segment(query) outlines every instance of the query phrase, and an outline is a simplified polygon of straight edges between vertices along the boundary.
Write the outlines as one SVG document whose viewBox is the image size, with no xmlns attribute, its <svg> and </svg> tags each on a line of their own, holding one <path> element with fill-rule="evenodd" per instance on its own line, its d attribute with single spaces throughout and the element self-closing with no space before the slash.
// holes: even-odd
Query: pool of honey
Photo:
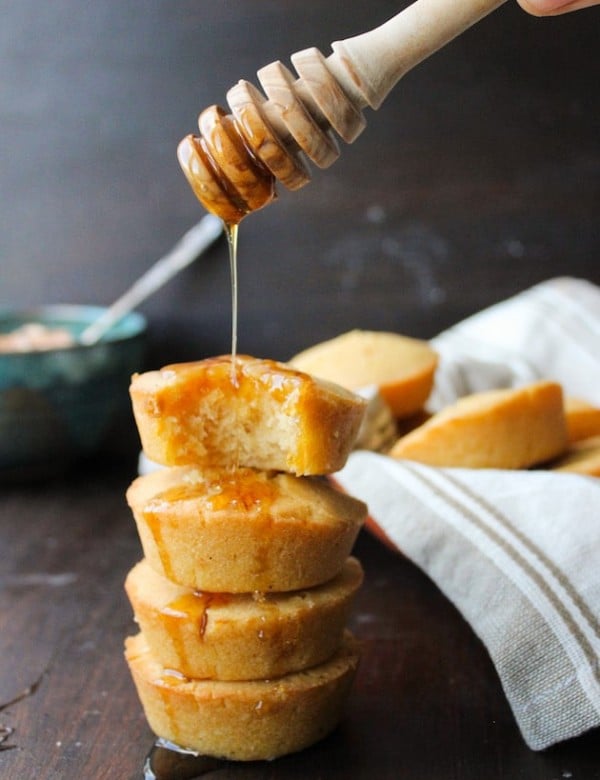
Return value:
<svg viewBox="0 0 600 780">
<path fill-rule="evenodd" d="M 237 762 L 197 754 L 183 749 L 165 740 L 157 739 L 146 757 L 143 770 L 143 780 L 191 780 L 211 774 L 220 775 L 221 771 L 229 767 L 235 767 Z"/>
</svg>

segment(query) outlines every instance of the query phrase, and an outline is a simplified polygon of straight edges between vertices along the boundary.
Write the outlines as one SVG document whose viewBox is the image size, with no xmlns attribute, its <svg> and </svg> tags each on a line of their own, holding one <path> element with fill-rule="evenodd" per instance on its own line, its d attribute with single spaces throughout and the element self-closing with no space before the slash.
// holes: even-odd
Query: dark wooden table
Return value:
<svg viewBox="0 0 600 780">
<path fill-rule="evenodd" d="M 354 327 L 391 329 L 424 339 L 468 315 L 548 277 L 569 274 L 600 282 L 599 13 L 596 9 L 545 22 L 528 17 L 512 1 L 406 77 L 378 112 L 367 112 L 367 130 L 327 172 L 314 171 L 313 183 L 243 222 L 240 234 L 240 350 L 284 360 L 300 349 Z M 331 41 L 363 32 L 395 14 L 406 2 L 379 0 L 341 4 L 307 0 L 217 3 L 207 0 L 83 3 L 61 0 L 50 4 L 21 0 L 2 6 L 0 133 L 0 303 L 111 302 L 202 215 L 174 160 L 177 141 L 194 128 L 197 113 L 210 103 L 223 103 L 228 87 L 267 63 L 313 44 L 328 54 Z M 140 558 L 140 546 L 123 495 L 134 474 L 138 443 L 130 416 L 103 446 L 103 457 L 47 482 L 0 486 L 0 779 L 5 780 L 117 780 L 139 778 L 152 741 L 123 659 L 123 638 L 136 629 L 122 587 L 126 572 Z M 600 776 L 600 739 L 597 731 L 536 755 L 523 744 L 486 651 L 453 607 L 421 572 L 364 533 L 355 548 L 366 569 L 366 581 L 351 623 L 365 643 L 364 659 L 346 717 L 337 732 L 310 751 L 269 764 L 220 767 L 218 777 L 464 780 L 597 780 Z M 229 269 L 223 241 L 141 308 L 150 321 L 147 367 L 230 350 Z"/>
<path fill-rule="evenodd" d="M 132 463 L 124 462 L 109 469 L 94 463 L 50 484 L 6 487 L 0 498 L 0 706 L 0 777 L 4 780 L 142 780 L 144 760 L 153 743 L 123 658 L 123 638 L 136 630 L 122 586 L 126 572 L 141 555 L 133 521 L 124 503 L 124 491 L 133 472 Z M 595 731 L 539 754 L 531 751 L 523 744 L 486 651 L 465 622 L 433 584 L 408 561 L 391 552 L 365 533 L 355 548 L 366 569 L 366 581 L 353 613 L 352 628 L 365 644 L 363 660 L 347 712 L 339 729 L 322 743 L 299 754 L 268 763 L 222 766 L 213 776 L 225 778 L 326 778 L 446 780 L 553 780 L 595 780 L 600 777 L 600 735 Z"/>
</svg>

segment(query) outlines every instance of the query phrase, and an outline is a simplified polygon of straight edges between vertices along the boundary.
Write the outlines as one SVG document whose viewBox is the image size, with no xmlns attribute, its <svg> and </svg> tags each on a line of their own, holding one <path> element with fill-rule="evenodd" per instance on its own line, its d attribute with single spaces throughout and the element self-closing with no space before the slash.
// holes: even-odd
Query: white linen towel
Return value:
<svg viewBox="0 0 600 780">
<path fill-rule="evenodd" d="M 432 339 L 431 344 L 440 357 L 435 386 L 428 403 L 432 410 L 437 410 L 466 394 L 494 388 L 516 386 L 542 379 L 559 381 L 567 393 L 600 405 L 600 288 L 586 280 L 563 277 L 546 281 L 470 317 Z"/>
<path fill-rule="evenodd" d="M 355 451 L 334 479 L 344 490 L 368 503 L 371 521 L 387 540 L 426 572 L 463 615 L 488 649 L 525 742 L 536 751 L 600 725 L 600 479 L 578 475 L 541 471 L 514 471 L 434 468 L 365 451 Z M 432 341 L 442 357 L 433 397 L 436 408 L 455 399 L 458 395 L 498 386 L 514 386 L 546 377 L 561 382 L 566 392 L 600 404 L 600 289 L 583 280 L 561 279 L 548 281 L 464 321 Z"/>
</svg>

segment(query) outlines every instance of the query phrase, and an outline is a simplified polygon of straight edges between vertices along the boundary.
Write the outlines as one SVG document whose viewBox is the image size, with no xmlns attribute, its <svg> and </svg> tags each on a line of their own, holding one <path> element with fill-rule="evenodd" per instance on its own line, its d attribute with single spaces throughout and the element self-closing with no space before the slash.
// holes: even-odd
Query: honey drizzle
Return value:
<svg viewBox="0 0 600 780">
<path fill-rule="evenodd" d="M 144 512 L 144 517 L 147 526 L 151 533 L 158 554 L 158 558 L 162 566 L 164 574 L 168 579 L 173 580 L 173 574 L 171 561 L 164 543 L 161 525 L 161 520 L 160 516 L 151 511 Z"/>
<path fill-rule="evenodd" d="M 231 323 L 231 380 L 234 387 L 238 388 L 238 382 L 236 362 L 237 350 L 238 312 L 238 285 L 237 262 L 238 232 L 238 224 L 224 222 L 224 228 L 227 239 L 229 251 L 230 269 L 231 295 L 232 325 Z"/>
<path fill-rule="evenodd" d="M 172 637 L 180 634 L 177 624 L 192 623 L 196 625 L 198 638 L 203 639 L 206 632 L 209 617 L 208 613 L 210 609 L 225 606 L 231 602 L 232 596 L 226 593 L 213 593 L 194 590 L 180 595 L 161 609 L 162 614 L 174 628 L 170 633 Z M 179 652 L 180 657 L 183 657 L 183 652 Z M 178 646 L 178 650 L 183 649 Z"/>
</svg>

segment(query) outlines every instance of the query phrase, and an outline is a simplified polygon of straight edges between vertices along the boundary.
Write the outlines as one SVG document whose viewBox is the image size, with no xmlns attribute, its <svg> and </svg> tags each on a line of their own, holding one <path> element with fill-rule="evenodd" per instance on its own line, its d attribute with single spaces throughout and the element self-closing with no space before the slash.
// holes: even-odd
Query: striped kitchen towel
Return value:
<svg viewBox="0 0 600 780">
<path fill-rule="evenodd" d="M 565 392 L 600 405 L 600 287 L 587 280 L 562 277 L 543 282 L 466 319 L 432 339 L 431 344 L 440 357 L 434 390 L 428 402 L 430 410 L 437 410 L 466 394 L 499 387 L 511 387 L 543 379 L 555 380 L 562 384 Z"/>
<path fill-rule="evenodd" d="M 524 739 L 531 749 L 540 750 L 600 725 L 600 479 L 559 472 L 437 468 L 358 449 L 334 479 L 344 490 L 369 504 L 369 528 L 423 569 L 460 611 L 487 648 Z M 467 393 L 497 387 L 515 386 L 544 378 L 559 380 L 567 393 L 600 404 L 600 289 L 584 280 L 558 279 L 543 283 L 464 321 L 432 341 L 441 357 L 432 401 L 435 409 Z"/>
<path fill-rule="evenodd" d="M 600 725 L 600 481 L 595 478 L 539 471 L 527 472 L 435 468 L 374 453 L 357 450 L 334 478 L 346 491 L 367 502 L 375 533 L 383 536 L 431 577 L 443 593 L 452 601 L 487 647 L 526 743 L 536 751 Z"/>
</svg>

